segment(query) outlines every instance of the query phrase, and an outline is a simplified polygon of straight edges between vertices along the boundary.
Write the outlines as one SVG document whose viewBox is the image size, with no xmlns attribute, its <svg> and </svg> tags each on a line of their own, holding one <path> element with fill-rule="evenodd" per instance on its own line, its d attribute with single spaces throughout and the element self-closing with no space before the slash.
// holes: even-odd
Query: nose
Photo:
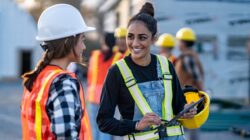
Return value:
<svg viewBox="0 0 250 140">
<path fill-rule="evenodd" d="M 132 47 L 140 46 L 139 45 L 139 40 L 136 38 L 135 38 L 132 43 Z"/>
</svg>

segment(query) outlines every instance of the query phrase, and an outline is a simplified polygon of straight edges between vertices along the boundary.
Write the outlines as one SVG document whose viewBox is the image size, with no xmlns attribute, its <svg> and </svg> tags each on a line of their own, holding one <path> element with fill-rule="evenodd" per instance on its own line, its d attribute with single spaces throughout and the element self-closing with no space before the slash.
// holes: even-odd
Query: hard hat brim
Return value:
<svg viewBox="0 0 250 140">
<path fill-rule="evenodd" d="M 36 40 L 39 41 L 49 41 L 58 39 L 67 37 L 75 35 L 81 33 L 90 32 L 96 30 L 96 28 L 87 26 L 88 27 L 84 27 L 83 29 L 75 31 L 70 32 L 56 36 L 50 37 L 42 37 L 38 35 L 36 36 Z"/>
<path fill-rule="evenodd" d="M 92 27 L 87 27 L 87 29 L 83 32 L 88 32 L 96 30 L 96 28 Z"/>
</svg>

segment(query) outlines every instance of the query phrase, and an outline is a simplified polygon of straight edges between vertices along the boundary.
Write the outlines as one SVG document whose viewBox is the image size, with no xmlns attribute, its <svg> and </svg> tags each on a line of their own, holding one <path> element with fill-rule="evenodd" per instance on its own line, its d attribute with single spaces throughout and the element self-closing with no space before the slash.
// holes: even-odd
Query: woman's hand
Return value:
<svg viewBox="0 0 250 140">
<path fill-rule="evenodd" d="M 197 108 L 195 107 L 191 109 L 190 108 L 189 112 L 185 113 L 182 117 L 184 119 L 192 119 L 197 113 Z M 190 106 L 190 104 L 185 104 L 184 108 L 188 108 L 186 107 Z M 193 103 L 192 101 L 191 105 L 192 103 Z"/>
<path fill-rule="evenodd" d="M 148 113 L 146 114 L 145 114 L 143 118 L 138 122 L 137 122 L 136 126 L 136 130 L 143 130 L 148 127 L 152 125 L 160 125 L 161 123 L 161 118 L 157 115 L 154 113 Z"/>
</svg>

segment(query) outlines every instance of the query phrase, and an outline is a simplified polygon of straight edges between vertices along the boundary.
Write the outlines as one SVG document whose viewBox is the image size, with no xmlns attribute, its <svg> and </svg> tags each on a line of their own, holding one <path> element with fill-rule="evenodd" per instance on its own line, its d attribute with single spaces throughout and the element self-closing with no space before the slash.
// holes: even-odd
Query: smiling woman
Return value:
<svg viewBox="0 0 250 140">
<path fill-rule="evenodd" d="M 149 64 L 151 60 L 150 53 L 150 47 L 151 45 L 155 40 L 154 36 L 153 38 L 151 32 L 145 27 L 143 22 L 139 21 L 137 21 L 132 23 L 131 23 L 128 29 L 129 33 L 128 31 L 127 41 L 127 45 L 131 53 L 131 56 L 134 62 L 139 65 L 145 66 Z"/>
<path fill-rule="evenodd" d="M 100 108 L 97 117 L 97 122 L 101 131 L 114 135 L 124 136 L 125 139 L 157 139 L 168 140 L 172 139 L 179 140 L 183 140 L 183 129 L 180 123 L 177 123 L 170 127 L 168 127 L 166 133 L 159 133 L 152 129 L 156 126 L 161 124 L 163 120 L 170 120 L 183 109 L 186 102 L 178 78 L 172 65 L 165 57 L 154 55 L 150 53 L 150 46 L 156 41 L 157 23 L 153 16 L 154 16 L 154 9 L 151 3 L 145 3 L 140 12 L 130 19 L 128 26 L 128 32 L 126 38 L 127 46 L 132 54 L 117 62 L 117 63 L 110 68 L 103 87 Z M 114 117 L 114 113 L 117 105 L 123 119 L 117 121 Z M 197 111 L 194 110 L 184 115 L 185 118 L 192 118 Z"/>
<path fill-rule="evenodd" d="M 156 41 L 157 25 L 157 21 L 153 18 L 154 14 L 154 10 L 152 5 L 148 3 L 146 3 L 142 8 L 138 14 L 136 15 L 129 21 L 128 26 L 128 34 L 126 39 L 127 43 L 127 45 L 131 53 L 131 56 L 133 60 L 136 64 L 144 66 L 149 64 L 151 60 L 150 53 L 150 46 Z"/>
</svg>

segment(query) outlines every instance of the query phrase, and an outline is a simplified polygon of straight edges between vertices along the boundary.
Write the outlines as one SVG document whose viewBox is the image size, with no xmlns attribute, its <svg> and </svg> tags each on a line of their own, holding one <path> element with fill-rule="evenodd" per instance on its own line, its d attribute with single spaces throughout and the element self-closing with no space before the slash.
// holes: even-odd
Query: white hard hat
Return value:
<svg viewBox="0 0 250 140">
<path fill-rule="evenodd" d="M 39 18 L 38 23 L 38 34 L 35 38 L 39 41 L 48 41 L 62 38 L 74 35 L 81 33 L 95 30 L 96 29 L 92 27 L 88 27 L 85 23 L 79 11 L 74 7 L 70 5 L 66 4 L 57 4 L 55 5 L 50 7 L 43 11 L 43 12 Z"/>
</svg>

